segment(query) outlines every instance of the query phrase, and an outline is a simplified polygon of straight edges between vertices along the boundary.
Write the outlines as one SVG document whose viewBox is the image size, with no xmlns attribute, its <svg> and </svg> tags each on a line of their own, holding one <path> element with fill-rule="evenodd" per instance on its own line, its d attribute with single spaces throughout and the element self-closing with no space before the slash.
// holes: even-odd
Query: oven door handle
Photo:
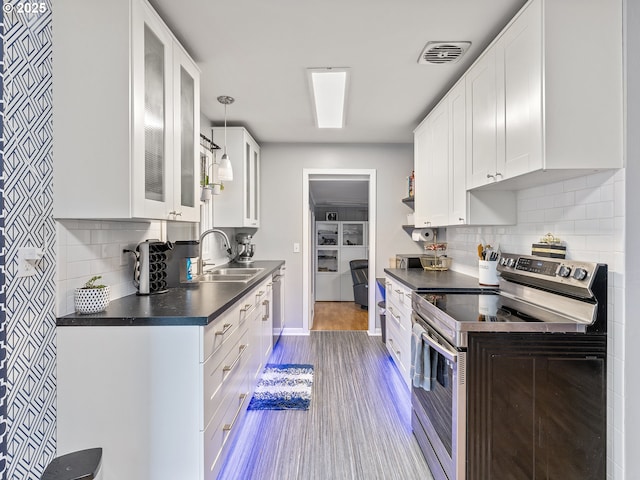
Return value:
<svg viewBox="0 0 640 480">
<path fill-rule="evenodd" d="M 422 336 L 423 341 L 426 341 L 428 345 L 439 353 L 442 354 L 445 358 L 454 363 L 457 363 L 458 356 L 458 352 L 454 350 L 447 348 L 438 342 L 429 335 L 429 330 L 427 330 L 427 333 L 423 333 Z"/>
</svg>

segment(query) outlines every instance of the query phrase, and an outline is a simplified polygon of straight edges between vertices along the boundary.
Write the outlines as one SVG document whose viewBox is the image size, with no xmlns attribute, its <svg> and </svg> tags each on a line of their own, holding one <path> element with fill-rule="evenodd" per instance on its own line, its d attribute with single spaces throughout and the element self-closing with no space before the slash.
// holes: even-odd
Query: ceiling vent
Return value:
<svg viewBox="0 0 640 480">
<path fill-rule="evenodd" d="M 418 62 L 420 64 L 441 64 L 456 63 L 468 49 L 472 43 L 465 41 L 463 42 L 428 42 L 421 53 Z"/>
</svg>

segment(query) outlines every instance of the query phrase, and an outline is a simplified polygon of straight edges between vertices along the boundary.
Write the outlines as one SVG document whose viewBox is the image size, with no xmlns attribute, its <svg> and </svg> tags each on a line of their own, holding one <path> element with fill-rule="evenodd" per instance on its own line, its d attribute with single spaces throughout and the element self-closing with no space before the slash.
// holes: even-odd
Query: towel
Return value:
<svg viewBox="0 0 640 480">
<path fill-rule="evenodd" d="M 412 327 L 411 350 L 411 364 L 410 375 L 413 387 L 421 388 L 427 391 L 431 390 L 432 373 L 431 362 L 431 350 L 429 346 L 422 341 L 422 335 L 427 332 L 417 321 Z"/>
</svg>

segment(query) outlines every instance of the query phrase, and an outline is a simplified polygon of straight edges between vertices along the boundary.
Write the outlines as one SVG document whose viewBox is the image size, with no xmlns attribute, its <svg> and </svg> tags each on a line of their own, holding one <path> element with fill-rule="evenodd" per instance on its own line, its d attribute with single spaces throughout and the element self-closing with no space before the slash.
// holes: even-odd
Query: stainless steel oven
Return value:
<svg viewBox="0 0 640 480">
<path fill-rule="evenodd" d="M 447 341 L 421 317 L 413 312 L 413 322 L 417 322 L 425 331 L 421 339 L 429 348 L 429 389 L 417 385 L 412 388 L 412 429 L 436 479 L 445 479 L 464 478 L 466 409 L 466 351 L 456 348 Z"/>
<path fill-rule="evenodd" d="M 597 263 L 547 259 L 522 255 L 504 254 L 499 262 L 500 290 L 477 293 L 412 293 L 413 316 L 412 361 L 420 363 L 419 368 L 412 364 L 412 428 L 422 451 L 436 480 L 462 480 L 466 478 L 468 442 L 467 433 L 472 390 L 468 388 L 471 357 L 468 353 L 469 337 L 481 332 L 496 334 L 533 334 L 548 333 L 578 335 L 598 335 L 606 346 L 607 266 Z M 415 352 L 422 352 L 417 358 Z"/>
</svg>

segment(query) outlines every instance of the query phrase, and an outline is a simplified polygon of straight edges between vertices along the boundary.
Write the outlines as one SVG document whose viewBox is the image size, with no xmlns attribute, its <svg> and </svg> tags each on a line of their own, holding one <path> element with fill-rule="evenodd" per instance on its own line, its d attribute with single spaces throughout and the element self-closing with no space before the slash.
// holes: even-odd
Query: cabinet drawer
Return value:
<svg viewBox="0 0 640 480">
<path fill-rule="evenodd" d="M 392 343 L 390 346 L 392 356 L 397 367 L 400 373 L 402 378 L 407 385 L 410 386 L 409 380 L 410 372 L 410 363 L 408 364 L 401 358 L 406 356 L 406 352 L 402 351 L 402 349 L 397 347 L 396 343 Z"/>
<path fill-rule="evenodd" d="M 237 387 L 237 377 L 242 376 L 248 353 L 248 341 L 246 329 L 236 329 L 235 338 L 226 343 L 222 348 L 208 359 L 203 365 L 203 388 L 204 426 L 208 424 L 211 419 L 221 407 L 230 391 Z"/>
<path fill-rule="evenodd" d="M 405 383 L 409 384 L 409 378 L 411 362 L 411 347 L 410 343 L 411 339 L 410 334 L 400 326 L 399 322 L 392 320 L 386 322 L 387 343 L 387 347 Z"/>
<path fill-rule="evenodd" d="M 387 278 L 385 283 L 386 291 L 386 301 L 396 305 L 399 308 L 406 312 L 411 313 L 411 298 L 412 290 L 399 283 Z"/>
<path fill-rule="evenodd" d="M 241 323 L 241 307 L 236 305 L 217 320 L 201 329 L 202 340 L 200 343 L 201 347 L 200 358 L 200 362 L 206 361 L 210 356 L 216 352 L 237 333 L 238 328 Z"/>
<path fill-rule="evenodd" d="M 199 361 L 204 362 L 211 355 L 219 349 L 234 333 L 237 328 L 246 325 L 246 320 L 252 316 L 257 308 L 258 310 L 266 291 L 267 287 L 265 282 L 254 289 L 234 305 L 229 311 L 225 313 L 215 322 L 203 328 L 202 337 L 202 350 Z"/>
<path fill-rule="evenodd" d="M 204 463 L 204 480 L 215 480 L 220 469 L 223 448 L 230 435 L 235 432 L 235 429 L 242 416 L 246 413 L 246 408 L 250 399 L 248 393 L 245 389 L 246 385 L 246 376 L 238 376 L 238 389 L 230 394 L 225 400 L 221 406 L 218 412 L 214 417 L 203 433 Z"/>
<path fill-rule="evenodd" d="M 390 318 L 390 321 L 394 322 L 402 333 L 402 334 L 407 336 L 410 335 L 411 325 L 411 312 L 406 312 L 405 309 L 397 307 L 397 305 L 393 304 L 388 304 L 386 310 L 387 314 Z"/>
</svg>

